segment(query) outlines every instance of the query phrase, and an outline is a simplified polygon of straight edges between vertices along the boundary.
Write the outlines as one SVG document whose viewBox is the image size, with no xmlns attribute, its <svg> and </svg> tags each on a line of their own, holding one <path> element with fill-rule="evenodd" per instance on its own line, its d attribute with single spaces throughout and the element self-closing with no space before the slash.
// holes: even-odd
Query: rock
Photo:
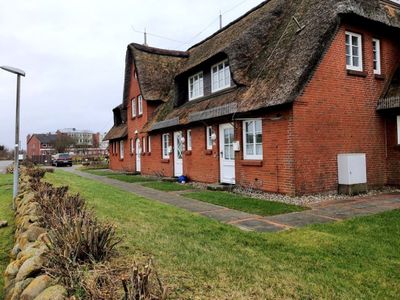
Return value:
<svg viewBox="0 0 400 300">
<path fill-rule="evenodd" d="M 14 279 L 18 273 L 20 268 L 22 264 L 22 262 L 18 260 L 11 262 L 7 267 L 4 273 L 4 277 L 7 279 Z"/>
<path fill-rule="evenodd" d="M 45 233 L 46 231 L 45 229 L 34 225 L 33 225 L 29 227 L 27 231 L 22 234 L 22 236 L 26 236 L 29 242 L 35 242 L 41 234 Z"/>
<path fill-rule="evenodd" d="M 54 285 L 56 286 L 52 286 L 46 289 L 35 298 L 33 299 L 36 300 L 63 300 L 67 299 L 67 292 L 65 288 L 63 286 L 59 285 Z"/>
<path fill-rule="evenodd" d="M 16 276 L 16 282 L 21 281 L 40 272 L 43 266 L 43 258 L 39 256 L 35 256 L 28 259 L 23 263 Z"/>
<path fill-rule="evenodd" d="M 26 279 L 25 279 L 16 283 L 14 287 L 13 293 L 11 299 L 12 300 L 19 300 L 20 298 L 20 296 L 25 289 L 33 280 L 33 278 L 28 278 Z"/>
<path fill-rule="evenodd" d="M 17 259 L 22 261 L 23 262 L 32 257 L 37 256 L 41 256 L 45 251 L 47 247 L 45 245 L 38 243 L 33 243 L 33 244 L 17 254 Z"/>
<path fill-rule="evenodd" d="M 52 279 L 47 275 L 41 275 L 33 280 L 26 288 L 22 293 L 20 297 L 20 300 L 32 300 L 34 299 L 41 293 L 51 285 Z"/>
<path fill-rule="evenodd" d="M 17 256 L 20 251 L 21 253 L 21 248 L 20 248 L 18 243 L 16 243 L 10 253 L 10 255 L 12 259 L 16 259 Z"/>
<path fill-rule="evenodd" d="M 7 227 L 8 226 L 8 222 L 6 221 L 0 221 L 0 228 Z"/>
</svg>

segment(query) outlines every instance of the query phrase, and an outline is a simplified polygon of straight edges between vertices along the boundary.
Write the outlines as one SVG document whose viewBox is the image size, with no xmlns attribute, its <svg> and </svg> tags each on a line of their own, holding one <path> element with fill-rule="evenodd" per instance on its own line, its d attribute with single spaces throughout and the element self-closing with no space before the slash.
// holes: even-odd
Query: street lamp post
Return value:
<svg viewBox="0 0 400 300">
<path fill-rule="evenodd" d="M 13 175 L 14 173 L 13 192 L 13 207 L 15 210 L 15 200 L 18 193 L 19 168 L 19 144 L 20 110 L 20 86 L 21 76 L 25 76 L 25 72 L 19 69 L 7 66 L 1 66 L 0 68 L 4 70 L 12 73 L 17 75 L 17 80 L 16 103 L 16 115 L 15 134 L 15 138 L 14 161 L 14 170 Z"/>
</svg>

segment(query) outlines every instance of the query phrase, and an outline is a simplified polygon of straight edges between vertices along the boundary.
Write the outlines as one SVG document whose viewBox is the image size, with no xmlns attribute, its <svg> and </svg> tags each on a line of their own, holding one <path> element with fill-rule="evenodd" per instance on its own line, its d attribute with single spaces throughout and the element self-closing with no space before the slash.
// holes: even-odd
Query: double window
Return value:
<svg viewBox="0 0 400 300">
<path fill-rule="evenodd" d="M 187 149 L 188 151 L 192 151 L 192 139 L 191 130 L 189 130 L 191 129 L 187 130 Z"/>
<path fill-rule="evenodd" d="M 134 97 L 131 101 L 131 102 L 132 118 L 136 117 L 136 100 Z"/>
<path fill-rule="evenodd" d="M 348 32 L 346 32 L 346 62 L 347 68 L 348 70 L 359 71 L 363 71 L 362 58 L 362 36 L 359 34 Z"/>
<path fill-rule="evenodd" d="M 201 72 L 189 77 L 189 100 L 193 100 L 200 97 L 204 96 L 203 74 L 203 73 L 204 72 Z"/>
<path fill-rule="evenodd" d="M 256 119 L 254 120 L 247 120 L 243 122 L 243 133 L 244 155 L 244 159 L 253 160 L 263 160 L 262 139 L 262 119 Z"/>
<path fill-rule="evenodd" d="M 119 148 L 120 154 L 120 158 L 121 160 L 124 159 L 124 142 L 122 139 L 119 143 L 120 150 Z"/>
<path fill-rule="evenodd" d="M 139 116 L 143 114 L 143 98 L 140 94 L 138 97 L 138 114 Z"/>
<path fill-rule="evenodd" d="M 381 73 L 381 51 L 380 40 L 378 39 L 373 39 L 372 43 L 373 47 L 373 64 L 374 74 L 380 75 Z"/>
<path fill-rule="evenodd" d="M 226 60 L 222 62 L 213 66 L 211 70 L 212 76 L 212 82 L 211 80 L 212 88 L 212 92 L 214 92 L 230 87 L 231 83 L 231 79 L 229 63 L 228 60 Z"/>
<path fill-rule="evenodd" d="M 162 137 L 162 155 L 163 159 L 169 159 L 169 134 L 163 134 Z"/>
</svg>

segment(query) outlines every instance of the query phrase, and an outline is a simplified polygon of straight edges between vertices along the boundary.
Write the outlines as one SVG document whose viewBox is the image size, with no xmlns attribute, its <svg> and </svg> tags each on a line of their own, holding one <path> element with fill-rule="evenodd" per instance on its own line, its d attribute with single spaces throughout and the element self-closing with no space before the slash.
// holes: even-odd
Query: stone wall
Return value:
<svg viewBox="0 0 400 300">
<path fill-rule="evenodd" d="M 15 243 L 14 247 L 11 252 L 11 262 L 8 266 L 4 274 L 5 280 L 5 300 L 15 300 L 19 299 L 24 300 L 50 300 L 67 299 L 67 293 L 66 289 L 44 273 L 44 255 L 47 250 L 48 240 L 48 234 L 44 228 L 40 226 L 39 220 L 40 220 L 39 206 L 35 199 L 35 194 L 30 188 L 29 178 L 28 175 L 21 175 L 20 193 L 16 200 L 16 220 Z"/>
</svg>

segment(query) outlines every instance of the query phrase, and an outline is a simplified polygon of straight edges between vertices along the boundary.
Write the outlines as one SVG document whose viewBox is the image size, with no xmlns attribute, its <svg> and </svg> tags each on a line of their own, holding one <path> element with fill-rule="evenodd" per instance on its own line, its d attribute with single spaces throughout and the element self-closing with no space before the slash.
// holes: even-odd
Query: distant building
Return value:
<svg viewBox="0 0 400 300">
<path fill-rule="evenodd" d="M 78 130 L 75 128 L 68 128 L 60 130 L 56 131 L 59 132 L 68 136 L 74 139 L 77 147 L 81 146 L 85 146 L 92 147 L 94 144 L 94 136 L 97 135 L 88 130 Z"/>
<path fill-rule="evenodd" d="M 52 154 L 56 152 L 54 147 L 57 139 L 57 134 L 46 133 L 48 134 L 33 134 L 27 136 L 27 157 L 32 160 L 38 162 L 42 163 L 50 158 Z"/>
</svg>

